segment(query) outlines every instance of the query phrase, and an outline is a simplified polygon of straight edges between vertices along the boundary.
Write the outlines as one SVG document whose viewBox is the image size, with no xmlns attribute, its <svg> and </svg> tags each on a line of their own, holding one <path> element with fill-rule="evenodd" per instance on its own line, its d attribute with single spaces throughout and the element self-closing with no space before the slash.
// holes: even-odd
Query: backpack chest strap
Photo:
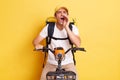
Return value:
<svg viewBox="0 0 120 80">
<path fill-rule="evenodd" d="M 68 37 L 64 38 L 60 38 L 52 37 L 48 37 L 47 40 L 47 44 L 50 44 L 51 43 L 51 39 L 58 40 L 69 40 L 69 38 Z"/>
<path fill-rule="evenodd" d="M 64 38 L 62 38 L 50 37 L 51 39 L 58 40 L 65 40 L 70 39 L 68 37 Z"/>
</svg>

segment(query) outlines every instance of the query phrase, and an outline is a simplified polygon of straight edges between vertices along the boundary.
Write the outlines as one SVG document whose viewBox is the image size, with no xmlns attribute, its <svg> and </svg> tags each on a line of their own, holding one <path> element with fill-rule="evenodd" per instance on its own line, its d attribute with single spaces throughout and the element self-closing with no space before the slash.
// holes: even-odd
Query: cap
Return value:
<svg viewBox="0 0 120 80">
<path fill-rule="evenodd" d="M 66 7 L 62 6 L 57 6 L 55 9 L 55 11 L 54 16 L 58 10 L 61 9 L 65 9 L 68 14 L 68 9 Z"/>
</svg>

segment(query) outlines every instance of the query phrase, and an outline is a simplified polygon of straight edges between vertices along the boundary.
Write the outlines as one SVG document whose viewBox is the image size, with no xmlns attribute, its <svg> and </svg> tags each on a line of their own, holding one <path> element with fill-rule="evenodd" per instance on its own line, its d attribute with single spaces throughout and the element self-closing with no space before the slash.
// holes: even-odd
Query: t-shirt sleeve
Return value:
<svg viewBox="0 0 120 80">
<path fill-rule="evenodd" d="M 75 35 L 79 35 L 79 31 L 77 27 L 75 25 L 71 25 L 73 26 L 73 29 L 72 30 Z"/>
<path fill-rule="evenodd" d="M 46 38 L 48 36 L 47 31 L 48 25 L 46 25 L 39 34 L 41 37 Z"/>
</svg>

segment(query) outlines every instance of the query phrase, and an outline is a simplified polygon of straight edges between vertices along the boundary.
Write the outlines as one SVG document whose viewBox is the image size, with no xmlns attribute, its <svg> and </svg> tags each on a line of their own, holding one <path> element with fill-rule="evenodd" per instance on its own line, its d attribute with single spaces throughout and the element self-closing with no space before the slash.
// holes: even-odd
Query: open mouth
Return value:
<svg viewBox="0 0 120 80">
<path fill-rule="evenodd" d="M 63 20 L 64 22 L 65 18 L 60 18 L 62 22 Z"/>
<path fill-rule="evenodd" d="M 61 18 L 61 20 L 64 20 L 64 18 Z"/>
<path fill-rule="evenodd" d="M 66 18 L 62 17 L 60 19 L 60 23 L 63 24 L 63 23 L 65 19 Z"/>
</svg>

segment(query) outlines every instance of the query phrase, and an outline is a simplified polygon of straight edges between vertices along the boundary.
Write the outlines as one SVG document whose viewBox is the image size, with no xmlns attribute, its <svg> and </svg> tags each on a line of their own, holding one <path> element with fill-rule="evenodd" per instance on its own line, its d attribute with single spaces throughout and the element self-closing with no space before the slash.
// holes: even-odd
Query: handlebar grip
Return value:
<svg viewBox="0 0 120 80">
<path fill-rule="evenodd" d="M 42 51 L 44 49 L 34 49 L 34 51 Z"/>
<path fill-rule="evenodd" d="M 46 47 L 44 47 L 40 49 L 34 49 L 34 51 L 37 51 L 48 52 L 49 49 L 53 54 L 55 52 L 51 49 Z"/>
<path fill-rule="evenodd" d="M 87 51 L 83 48 L 76 48 L 76 50 L 85 51 L 85 52 Z"/>
<path fill-rule="evenodd" d="M 77 48 L 75 47 L 71 50 L 74 52 L 79 51 L 77 50 L 82 51 L 86 52 L 87 51 L 83 48 Z"/>
</svg>

